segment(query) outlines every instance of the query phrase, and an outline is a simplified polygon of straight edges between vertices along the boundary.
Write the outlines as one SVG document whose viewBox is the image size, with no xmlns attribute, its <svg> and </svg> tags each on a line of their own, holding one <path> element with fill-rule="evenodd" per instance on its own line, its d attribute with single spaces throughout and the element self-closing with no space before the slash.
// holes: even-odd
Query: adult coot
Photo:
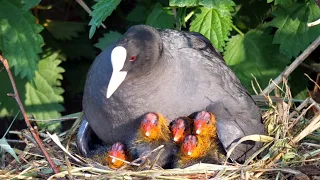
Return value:
<svg viewBox="0 0 320 180">
<path fill-rule="evenodd" d="M 221 55 L 215 50 L 209 40 L 200 34 L 166 29 L 162 30 L 143 25 L 138 25 L 130 28 L 119 41 L 105 49 L 95 60 L 88 73 L 83 96 L 83 107 L 84 115 L 89 123 L 89 126 L 85 120 L 82 124 L 81 130 L 93 130 L 101 140 L 110 145 L 116 142 L 122 142 L 127 145 L 132 139 L 140 124 L 142 115 L 148 112 L 160 112 L 170 120 L 183 116 L 187 116 L 192 113 L 203 110 L 211 111 L 216 115 L 217 133 L 224 147 L 228 149 L 232 143 L 244 136 L 254 134 L 263 134 L 264 130 L 259 109 L 256 105 L 248 92 L 225 62 Z M 260 147 L 260 143 L 248 142 L 238 146 L 231 156 L 233 160 L 243 161 Z M 88 137 L 86 132 L 79 131 L 78 138 L 79 149 L 86 153 Z"/>
</svg>

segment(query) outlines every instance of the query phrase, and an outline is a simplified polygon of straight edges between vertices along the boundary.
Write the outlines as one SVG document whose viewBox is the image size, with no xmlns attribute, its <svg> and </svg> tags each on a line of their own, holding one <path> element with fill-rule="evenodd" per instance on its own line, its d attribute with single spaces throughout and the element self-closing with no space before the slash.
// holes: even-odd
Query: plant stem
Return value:
<svg viewBox="0 0 320 180">
<path fill-rule="evenodd" d="M 36 141 L 43 154 L 46 158 L 48 162 L 52 168 L 54 172 L 55 173 L 59 173 L 59 169 L 56 167 L 46 150 L 38 134 L 38 133 L 37 129 L 32 127 L 30 122 L 23 105 L 20 98 L 19 94 L 16 87 L 15 81 L 10 70 L 9 65 L 7 59 L 4 59 L 0 54 L 0 60 L 3 64 L 6 70 L 11 82 L 14 92 L 14 94 L 8 94 L 8 96 L 13 96 L 16 101 L 22 113 L 25 120 L 26 124 L 30 131 L 33 137 Z"/>
<path fill-rule="evenodd" d="M 90 15 L 92 14 L 92 11 L 91 10 L 83 0 L 76 0 L 79 5 Z M 106 28 L 106 27 L 102 22 L 101 25 L 105 30 Z"/>
<path fill-rule="evenodd" d="M 192 10 L 184 19 L 185 23 L 186 22 L 191 18 L 194 13 L 194 10 Z"/>
<path fill-rule="evenodd" d="M 5 137 L 11 128 L 13 124 L 17 118 L 18 114 L 19 116 L 20 111 L 20 109 L 10 124 L 7 130 L 3 136 L 2 137 L 2 138 L 6 138 Z"/>
<path fill-rule="evenodd" d="M 231 24 L 231 27 L 236 31 L 242 36 L 244 36 L 244 33 L 235 26 L 236 25 Z"/>
</svg>

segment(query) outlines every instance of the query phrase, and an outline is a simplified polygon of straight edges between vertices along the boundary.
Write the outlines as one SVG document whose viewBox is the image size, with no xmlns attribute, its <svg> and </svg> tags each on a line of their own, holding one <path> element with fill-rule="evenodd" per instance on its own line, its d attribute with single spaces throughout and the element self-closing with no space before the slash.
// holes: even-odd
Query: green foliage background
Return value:
<svg viewBox="0 0 320 180">
<path fill-rule="evenodd" d="M 93 10 L 90 15 L 74 0 L 34 0 L 30 1 L 22 0 L 0 0 L 0 53 L 7 59 L 13 71 L 22 100 L 29 114 L 33 115 L 37 119 L 50 119 L 59 117 L 68 103 L 64 100 L 74 98 L 74 94 L 82 92 L 87 70 L 97 54 L 109 45 L 119 39 L 130 26 L 137 24 L 146 24 L 159 28 L 168 28 L 198 32 L 206 36 L 223 55 L 227 63 L 234 71 L 246 87 L 253 93 L 251 85 L 252 75 L 256 77 L 262 88 L 267 86 L 270 80 L 278 75 L 312 42 L 320 35 L 320 25 L 312 27 L 307 27 L 307 23 L 320 19 L 320 9 L 313 0 L 187 0 L 159 0 L 155 1 L 145 0 L 91 0 L 83 1 Z M 11 98 L 7 97 L 7 93 L 13 92 L 6 72 L 2 70 L 0 74 L 0 117 L 13 116 L 18 112 L 16 102 Z M 307 84 L 306 77 L 302 74 L 307 70 L 300 68 L 294 74 L 294 81 L 291 82 L 293 94 L 297 98 L 303 98 L 307 96 Z M 307 64 L 318 63 L 320 57 L 309 57 Z M 52 130 L 60 126 L 58 123 L 48 128 Z M 102 28 L 102 23 L 106 24 L 106 29 Z M 66 82 L 63 87 L 61 81 Z"/>
</svg>

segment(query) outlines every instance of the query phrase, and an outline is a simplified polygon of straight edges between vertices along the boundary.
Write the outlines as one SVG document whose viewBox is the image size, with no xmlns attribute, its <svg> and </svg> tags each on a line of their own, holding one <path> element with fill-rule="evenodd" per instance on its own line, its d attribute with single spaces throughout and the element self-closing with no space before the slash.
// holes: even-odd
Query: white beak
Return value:
<svg viewBox="0 0 320 180">
<path fill-rule="evenodd" d="M 106 97 L 109 98 L 117 89 L 124 80 L 127 74 L 127 71 L 120 71 L 123 67 L 126 60 L 127 53 L 125 48 L 121 46 L 118 46 L 114 48 L 111 53 L 111 61 L 113 69 L 112 75 L 108 85 Z"/>
<path fill-rule="evenodd" d="M 116 159 L 112 158 L 112 163 L 115 163 Z"/>
<path fill-rule="evenodd" d="M 148 137 L 151 135 L 149 134 L 151 133 L 147 132 L 144 134 Z"/>
</svg>

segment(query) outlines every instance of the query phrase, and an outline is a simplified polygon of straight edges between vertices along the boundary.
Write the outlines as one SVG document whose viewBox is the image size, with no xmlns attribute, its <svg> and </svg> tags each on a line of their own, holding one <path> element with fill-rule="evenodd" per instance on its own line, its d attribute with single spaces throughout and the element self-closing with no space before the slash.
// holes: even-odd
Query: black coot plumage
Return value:
<svg viewBox="0 0 320 180">
<path fill-rule="evenodd" d="M 90 126 L 100 139 L 109 145 L 117 142 L 130 143 L 141 121 L 140 117 L 147 112 L 160 112 L 167 118 L 172 120 L 178 117 L 188 115 L 194 112 L 203 110 L 212 111 L 216 114 L 217 124 L 217 133 L 224 147 L 228 149 L 233 142 L 244 136 L 252 134 L 263 134 L 264 130 L 259 109 L 249 94 L 218 52 L 214 49 L 209 40 L 200 34 L 167 29 L 161 30 L 143 25 L 132 26 L 124 35 L 123 38 L 103 51 L 95 60 L 88 73 L 83 98 L 83 107 L 84 115 Z M 251 143 L 238 146 L 230 158 L 241 161 L 260 147 L 259 143 Z M 86 144 L 83 140 L 79 145 L 86 148 Z M 82 138 L 82 131 L 78 137 Z M 215 113 L 215 109 L 221 113 Z"/>
</svg>

